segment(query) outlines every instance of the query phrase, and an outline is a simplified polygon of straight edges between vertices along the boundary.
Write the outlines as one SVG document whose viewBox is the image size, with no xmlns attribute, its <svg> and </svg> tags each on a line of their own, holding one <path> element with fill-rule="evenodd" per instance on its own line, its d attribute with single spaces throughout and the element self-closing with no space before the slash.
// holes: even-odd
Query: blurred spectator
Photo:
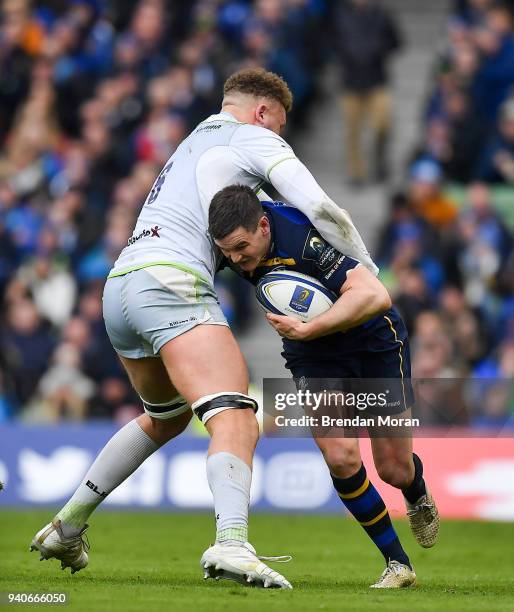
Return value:
<svg viewBox="0 0 514 612">
<path fill-rule="evenodd" d="M 410 178 L 408 194 L 410 204 L 416 213 L 437 229 L 445 229 L 456 219 L 457 211 L 455 204 L 443 193 L 441 185 L 443 175 L 439 164 L 428 158 L 423 158 L 414 163 L 410 169 Z"/>
<path fill-rule="evenodd" d="M 417 317 L 412 338 L 412 343 L 414 348 L 413 371 L 413 376 L 421 378 L 456 378 L 466 373 L 461 364 L 456 364 L 454 359 L 453 346 L 447 330 L 442 319 L 439 314 L 431 311 L 426 311 Z"/>
<path fill-rule="evenodd" d="M 433 301 L 431 297 L 430 291 L 421 270 L 408 267 L 400 272 L 398 276 L 398 292 L 396 293 L 394 302 L 404 320 L 409 334 L 413 333 L 415 324 L 418 317 L 421 313 L 427 311 L 433 307 Z"/>
<path fill-rule="evenodd" d="M 368 156 L 363 154 L 361 141 L 365 122 L 368 121 L 373 132 L 374 175 L 377 180 L 387 179 L 387 149 L 391 128 L 391 110 L 392 104 L 386 65 L 392 53 L 400 48 L 401 42 L 398 27 L 392 15 L 375 0 L 351 0 L 340 7 L 335 20 L 336 51 L 343 73 L 343 92 L 342 103 L 346 136 L 346 150 L 348 162 L 347 174 L 350 181 L 357 184 L 365 182 L 368 171 L 363 160 Z"/>
<path fill-rule="evenodd" d="M 70 317 L 76 298 L 76 285 L 75 280 L 66 267 L 66 262 L 39 255 L 36 259 L 24 265 L 19 269 L 18 277 L 23 284 L 29 289 L 39 313 L 57 327 L 61 327 Z"/>
<path fill-rule="evenodd" d="M 504 262 L 510 253 L 513 245 L 513 239 L 511 233 L 507 228 L 499 213 L 493 207 L 493 198 L 490 188 L 486 185 L 482 183 L 474 183 L 469 186 L 467 197 L 461 216 L 474 224 L 476 234 L 476 239 L 487 243 L 497 254 L 502 263 Z"/>
<path fill-rule="evenodd" d="M 454 13 L 460 17 L 465 22 L 467 26 L 477 27 L 483 25 L 485 21 L 486 13 L 487 8 L 493 4 L 494 0 L 455 0 L 454 5 Z"/>
<path fill-rule="evenodd" d="M 88 400 L 93 396 L 95 388 L 94 382 L 84 375 L 80 367 L 80 353 L 76 346 L 68 343 L 62 343 L 57 348 L 52 358 L 53 364 L 44 375 L 39 382 L 36 398 L 29 409 L 25 417 L 32 421 L 55 422 L 62 420 L 83 420 L 87 413 Z"/>
<path fill-rule="evenodd" d="M 115 420 L 120 423 L 128 421 L 142 413 L 142 408 L 141 403 L 137 395 L 130 386 L 126 378 L 105 378 L 100 384 L 97 389 L 97 394 L 91 402 L 91 406 L 88 416 L 89 418 Z"/>
<path fill-rule="evenodd" d="M 501 428 L 514 426 L 514 405 L 513 401 L 514 393 L 513 383 L 514 379 L 514 342 L 511 338 L 500 345 L 494 355 L 478 364 L 474 372 L 475 376 L 479 379 L 485 379 L 473 383 L 475 414 L 472 424 L 477 427 L 492 427 Z"/>
<path fill-rule="evenodd" d="M 473 31 L 473 40 L 481 54 L 482 60 L 477 73 L 473 89 L 473 93 L 478 111 L 482 114 L 492 123 L 494 122 L 499 108 L 509 94 L 514 80 L 514 40 L 512 15 L 506 7 L 500 3 L 493 3 L 485 10 L 485 23 Z"/>
<path fill-rule="evenodd" d="M 457 223 L 457 233 L 460 243 L 458 253 L 458 261 L 465 293 L 469 303 L 474 306 L 487 308 L 491 289 L 502 266 L 512 249 L 512 239 L 504 224 L 497 214 L 492 210 L 490 193 L 486 185 L 480 184 L 473 184 L 468 191 L 469 207 L 465 207 L 460 214 Z"/>
<path fill-rule="evenodd" d="M 480 389 L 481 393 L 475 393 L 473 397 L 474 402 L 475 414 L 471 421 L 471 425 L 476 428 L 494 430 L 490 433 L 499 433 L 503 428 L 514 428 L 514 405 L 512 404 L 513 390 L 513 385 L 512 381 L 495 381 L 494 383 L 485 385 Z M 473 380 L 472 387 L 474 391 L 477 389 L 477 384 Z"/>
<path fill-rule="evenodd" d="M 514 184 L 514 98 L 507 101 L 502 107 L 499 120 L 498 133 L 491 138 L 484 151 L 480 159 L 477 174 L 479 179 L 489 183 L 503 183 Z M 513 52 L 513 64 L 514 62 L 514 50 Z"/>
<path fill-rule="evenodd" d="M 41 377 L 48 367 L 48 360 L 53 351 L 55 341 L 49 325 L 40 316 L 33 302 L 24 296 L 9 305 L 2 340 L 2 353 L 6 368 L 6 374 L 18 401 L 22 405 L 30 399 L 36 388 Z"/>
<path fill-rule="evenodd" d="M 502 343 L 492 356 L 478 364 L 475 370 L 475 375 L 482 378 L 491 378 L 510 379 L 514 378 L 514 339 L 510 338 Z"/>
<path fill-rule="evenodd" d="M 413 355 L 412 366 L 412 377 L 417 380 L 415 384 L 417 401 L 417 406 L 424 423 L 436 425 L 453 424 L 468 424 L 468 415 L 462 393 L 463 381 L 459 380 L 465 375 L 465 371 L 460 365 L 456 366 L 453 353 L 453 346 L 447 330 L 441 317 L 434 312 L 426 311 L 418 316 L 412 338 Z"/>
<path fill-rule="evenodd" d="M 407 197 L 404 192 L 398 192 L 391 197 L 388 219 L 380 234 L 377 247 L 375 259 L 380 267 L 389 265 L 398 249 L 399 244 L 406 241 L 414 241 L 421 245 L 422 250 L 427 250 L 434 246 L 434 241 L 438 238 L 432 227 L 425 220 L 416 213 L 410 205 Z"/>
<path fill-rule="evenodd" d="M 452 181 L 465 183 L 473 179 L 476 167 L 483 148 L 483 143 L 486 137 L 486 125 L 472 105 L 471 98 L 461 91 L 457 91 L 449 95 L 445 103 L 448 125 L 447 144 L 448 148 L 446 153 L 441 159 L 446 177 Z"/>
</svg>

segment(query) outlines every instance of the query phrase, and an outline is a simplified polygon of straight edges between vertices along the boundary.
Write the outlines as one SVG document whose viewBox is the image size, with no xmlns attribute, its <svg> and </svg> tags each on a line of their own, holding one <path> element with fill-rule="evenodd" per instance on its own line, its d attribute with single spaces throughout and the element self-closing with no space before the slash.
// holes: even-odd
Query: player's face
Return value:
<svg viewBox="0 0 514 612">
<path fill-rule="evenodd" d="M 280 103 L 274 100 L 265 100 L 264 102 L 258 105 L 255 111 L 256 115 L 256 124 L 269 129 L 279 135 L 281 134 L 286 124 L 286 120 L 287 118 L 285 109 Z"/>
<path fill-rule="evenodd" d="M 235 230 L 224 238 L 215 242 L 222 252 L 232 263 L 238 265 L 244 272 L 252 272 L 266 255 L 269 249 L 271 235 L 269 221 L 264 215 L 260 220 L 256 230 L 252 232 L 240 227 Z"/>
</svg>

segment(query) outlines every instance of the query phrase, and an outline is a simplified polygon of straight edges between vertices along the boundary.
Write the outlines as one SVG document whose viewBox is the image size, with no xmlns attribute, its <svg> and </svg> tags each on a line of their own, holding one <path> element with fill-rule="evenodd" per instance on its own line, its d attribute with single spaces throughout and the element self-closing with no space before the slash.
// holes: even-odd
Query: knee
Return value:
<svg viewBox="0 0 514 612">
<path fill-rule="evenodd" d="M 212 437 L 221 435 L 233 439 L 244 439 L 246 443 L 250 443 L 255 446 L 259 437 L 259 427 L 258 422 L 252 409 L 247 408 L 243 409 L 229 409 L 219 413 L 207 421 L 206 427 Z"/>
<path fill-rule="evenodd" d="M 236 432 L 237 432 L 241 426 L 245 434 L 246 439 L 255 446 L 259 438 L 260 433 L 258 421 L 252 409 L 245 409 L 243 410 L 239 410 L 240 416 L 236 424 L 233 420 L 233 426 Z"/>
<path fill-rule="evenodd" d="M 413 476 L 413 471 L 412 467 L 408 461 L 391 460 L 376 467 L 378 474 L 382 481 L 389 485 L 399 489 L 404 489 L 411 483 Z"/>
<path fill-rule="evenodd" d="M 192 411 L 187 412 L 174 418 L 166 419 L 157 419 L 153 417 L 148 417 L 151 423 L 151 429 L 153 433 L 152 438 L 162 445 L 182 433 L 187 428 L 192 416 Z"/>
<path fill-rule="evenodd" d="M 360 455 L 356 450 L 349 448 L 342 448 L 335 445 L 328 445 L 325 449 L 321 449 L 326 463 L 332 475 L 338 478 L 348 478 L 356 473 L 359 469 L 361 465 L 361 460 Z"/>
</svg>

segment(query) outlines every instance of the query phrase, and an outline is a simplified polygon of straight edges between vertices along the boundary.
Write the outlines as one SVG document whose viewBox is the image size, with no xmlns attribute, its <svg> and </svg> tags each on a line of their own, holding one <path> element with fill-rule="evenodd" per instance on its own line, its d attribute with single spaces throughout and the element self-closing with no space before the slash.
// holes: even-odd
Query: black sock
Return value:
<svg viewBox="0 0 514 612">
<path fill-rule="evenodd" d="M 345 506 L 361 525 L 385 558 L 386 564 L 392 559 L 411 567 L 409 559 L 402 546 L 392 524 L 386 507 L 379 493 L 368 479 L 363 463 L 357 473 L 348 478 L 343 479 L 332 476 L 334 487 Z"/>
<path fill-rule="evenodd" d="M 418 455 L 413 452 L 413 459 L 415 470 L 414 478 L 410 485 L 402 490 L 404 496 L 410 504 L 415 504 L 419 499 L 421 497 L 427 494 L 425 482 L 423 478 L 423 465 Z"/>
</svg>

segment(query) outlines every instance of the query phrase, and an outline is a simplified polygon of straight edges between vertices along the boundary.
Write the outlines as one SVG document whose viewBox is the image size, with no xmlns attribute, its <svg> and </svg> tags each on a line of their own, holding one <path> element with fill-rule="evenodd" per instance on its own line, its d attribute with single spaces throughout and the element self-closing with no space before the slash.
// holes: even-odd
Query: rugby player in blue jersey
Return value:
<svg viewBox="0 0 514 612">
<path fill-rule="evenodd" d="M 338 251 L 325 241 L 306 217 L 296 209 L 279 203 L 261 202 L 250 187 L 233 185 L 220 190 L 214 197 L 209 208 L 209 232 L 231 267 L 255 285 L 264 274 L 276 268 L 298 271 L 316 278 L 339 297 L 330 309 L 307 323 L 295 318 L 268 313 L 267 319 L 282 337 L 286 364 L 300 388 L 318 391 L 335 379 L 396 379 L 400 381 L 390 405 L 396 406 L 394 413 L 408 413 L 414 401 L 410 381 L 410 358 L 407 331 L 384 286 L 371 272 L 354 259 Z M 374 588 L 400 588 L 414 585 L 416 578 L 412 565 L 397 536 L 382 498 L 370 482 L 361 459 L 357 437 L 322 437 L 313 433 L 330 471 L 335 489 L 346 507 L 363 527 L 383 555 L 387 566 Z M 439 527 L 437 507 L 425 484 L 421 459 L 413 452 L 410 433 L 403 436 L 371 437 L 375 466 L 383 482 L 402 490 L 412 531 L 419 544 L 427 549 L 435 544 Z"/>
</svg>

